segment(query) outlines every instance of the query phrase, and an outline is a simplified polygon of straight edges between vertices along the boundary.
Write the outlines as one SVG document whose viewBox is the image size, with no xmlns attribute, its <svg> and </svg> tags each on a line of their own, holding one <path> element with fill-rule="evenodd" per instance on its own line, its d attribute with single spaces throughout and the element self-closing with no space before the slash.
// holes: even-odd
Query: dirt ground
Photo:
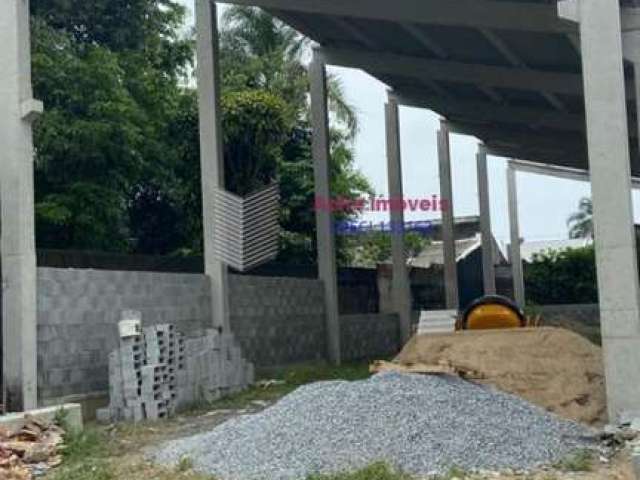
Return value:
<svg viewBox="0 0 640 480">
<path fill-rule="evenodd" d="M 103 427 L 90 426 L 90 436 L 99 435 L 100 440 L 96 446 L 100 453 L 89 450 L 89 454 L 79 462 L 75 462 L 46 476 L 46 480 L 216 480 L 212 477 L 195 473 L 187 463 L 172 469 L 161 468 L 150 463 L 144 457 L 145 448 L 157 445 L 165 441 L 195 434 L 209 430 L 235 416 L 251 414 L 266 408 L 272 401 L 266 403 L 260 402 L 241 409 L 219 409 L 193 416 L 176 418 L 168 421 L 130 425 Z M 410 479 L 415 480 L 487 480 L 497 479 L 504 480 L 636 480 L 633 475 L 629 458 L 624 452 L 605 465 L 595 458 L 587 464 L 561 466 L 521 475 L 507 473 L 499 474 L 474 475 L 455 471 L 436 479 Z M 326 480 L 410 480 L 403 475 L 386 477 L 370 476 L 362 476 L 357 474 L 326 478 Z"/>
<path fill-rule="evenodd" d="M 330 370 L 325 367 L 311 367 L 303 372 L 295 370 L 278 375 L 279 382 L 267 387 L 256 387 L 246 392 L 201 408 L 169 420 L 135 425 L 101 426 L 89 425 L 85 432 L 71 438 L 64 464 L 47 475 L 44 480 L 216 480 L 210 476 L 199 474 L 193 471 L 188 460 L 172 469 L 161 468 L 148 462 L 144 455 L 145 449 L 169 440 L 183 437 L 209 430 L 233 417 L 255 413 L 269 406 L 298 386 L 318 380 L 337 379 L 353 380 L 366 377 L 368 365 L 349 366 Z M 594 457 L 584 460 L 566 462 L 551 469 L 522 475 L 508 474 L 489 474 L 482 476 L 453 471 L 437 480 L 488 480 L 493 479 L 516 480 L 634 480 L 628 457 L 623 452 L 606 464 Z M 318 480 L 427 480 L 410 478 L 405 475 L 393 473 L 380 474 L 374 467 L 371 474 L 367 471 L 313 479 Z M 552 333 L 550 337 L 558 337 Z"/>
<path fill-rule="evenodd" d="M 436 364 L 442 360 L 463 368 L 478 371 L 483 378 L 478 382 L 493 385 L 502 390 L 519 396 L 561 416 L 591 425 L 600 426 L 606 424 L 606 398 L 601 348 L 575 333 L 563 329 L 546 327 L 530 329 L 476 331 L 442 335 L 416 336 L 407 345 L 394 361 L 408 365 L 417 363 Z"/>
</svg>

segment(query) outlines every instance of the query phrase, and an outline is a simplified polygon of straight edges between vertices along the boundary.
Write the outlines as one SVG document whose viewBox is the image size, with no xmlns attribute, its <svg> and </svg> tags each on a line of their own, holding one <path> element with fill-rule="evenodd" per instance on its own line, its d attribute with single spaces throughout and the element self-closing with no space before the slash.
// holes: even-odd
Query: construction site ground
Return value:
<svg viewBox="0 0 640 480">
<path fill-rule="evenodd" d="M 131 425 L 105 426 L 89 425 L 83 433 L 69 438 L 64 463 L 46 476 L 46 480 L 108 480 L 125 478 L 129 480 L 214 480 L 213 477 L 199 474 L 193 471 L 190 459 L 186 458 L 175 468 L 164 469 L 150 463 L 145 457 L 145 449 L 171 439 L 179 438 L 210 430 L 233 417 L 254 413 L 266 408 L 301 385 L 321 380 L 337 379 L 354 380 L 369 376 L 369 364 L 362 363 L 335 368 L 324 365 L 307 365 L 269 373 L 265 378 L 247 392 L 207 405 L 203 405 L 187 413 L 166 421 Z M 454 343 L 440 339 L 438 349 L 430 344 L 429 352 L 440 352 L 434 357 L 424 355 L 424 340 L 413 339 L 396 361 L 433 363 L 445 359 L 452 363 L 460 362 L 462 358 L 474 365 L 486 378 L 480 381 L 492 382 L 508 391 L 520 394 L 532 402 L 540 404 L 546 403 L 559 414 L 595 425 L 601 424 L 604 420 L 599 390 L 598 369 L 599 348 L 574 337 L 572 333 L 549 328 L 523 335 L 529 339 L 503 341 L 488 332 L 484 342 L 475 342 L 473 348 L 464 340 L 457 346 L 459 336 Z M 627 452 L 623 451 L 605 461 L 596 454 L 572 457 L 548 469 L 520 474 L 509 472 L 488 472 L 481 475 L 459 471 L 454 468 L 443 478 L 452 479 L 558 480 L 580 479 L 591 480 L 602 479 L 633 480 L 631 465 Z M 524 351 L 522 342 L 532 345 L 545 343 L 555 350 L 556 362 L 550 363 L 544 359 L 545 352 L 540 352 L 540 357 L 531 362 L 529 368 L 516 375 L 499 368 L 500 357 L 516 355 L 514 349 Z M 570 395 L 558 401 L 552 401 L 540 391 L 561 365 L 573 375 L 585 375 L 589 380 L 569 388 Z M 414 480 L 383 465 L 374 465 L 362 471 L 335 476 L 313 478 L 316 480 Z M 528 378 L 535 378 L 537 387 L 529 391 L 523 388 L 523 382 Z M 573 405 L 566 404 L 566 398 L 573 396 Z M 563 348 L 559 351 L 555 342 L 561 342 Z M 583 366 L 579 368 L 576 360 L 581 358 Z M 465 354 L 458 358 L 458 348 Z M 586 389 L 590 398 L 584 398 Z M 585 409 L 575 409 L 582 404 Z"/>
</svg>

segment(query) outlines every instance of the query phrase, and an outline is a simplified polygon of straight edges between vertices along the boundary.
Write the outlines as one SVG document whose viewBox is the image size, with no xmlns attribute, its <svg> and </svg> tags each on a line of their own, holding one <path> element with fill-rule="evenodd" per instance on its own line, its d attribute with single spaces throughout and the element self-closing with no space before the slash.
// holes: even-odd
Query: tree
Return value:
<svg viewBox="0 0 640 480">
<path fill-rule="evenodd" d="M 223 27 L 221 33 L 222 68 L 225 88 L 232 90 L 240 90 L 246 88 L 267 90 L 285 99 L 292 107 L 297 119 L 308 120 L 309 110 L 308 98 L 309 82 L 304 58 L 309 56 L 309 44 L 307 39 L 286 24 L 259 8 L 242 6 L 230 6 L 223 15 Z M 346 101 L 340 80 L 336 76 L 328 74 L 328 95 L 329 107 L 335 119 L 347 139 L 353 139 L 358 132 L 358 123 L 357 114 L 352 106 Z"/>
<path fill-rule="evenodd" d="M 584 198 L 580 199 L 578 211 L 570 216 L 567 222 L 570 229 L 569 234 L 571 239 L 584 238 L 594 238 L 593 217 L 593 207 L 591 198 Z"/>
<path fill-rule="evenodd" d="M 38 247 L 88 249 L 166 253 L 180 247 L 187 241 L 181 231 L 181 208 L 176 202 L 172 171 L 176 162 L 176 152 L 169 147 L 168 129 L 179 114 L 183 93 L 182 84 L 194 56 L 193 41 L 180 35 L 185 8 L 173 0 L 31 0 L 34 93 L 45 102 L 45 114 L 36 125 L 34 139 L 36 150 L 36 205 L 37 239 Z"/>
<path fill-rule="evenodd" d="M 225 92 L 221 101 L 224 138 L 225 188 L 239 195 L 243 196 L 278 179 L 279 175 L 278 169 L 283 157 L 283 151 L 288 140 L 291 127 L 287 104 L 282 99 L 264 91 L 254 90 L 246 90 L 239 92 Z M 175 196 L 181 206 L 188 240 L 181 249 L 186 253 L 202 253 L 202 216 L 200 163 L 197 97 L 193 90 L 183 97 L 179 115 L 170 126 L 171 149 L 176 153 L 177 158 L 172 171 Z"/>
<path fill-rule="evenodd" d="M 116 54 L 98 45 L 79 45 L 69 34 L 51 28 L 39 19 L 33 22 L 33 51 L 34 89 L 36 97 L 45 99 L 46 110 L 34 131 L 36 150 L 35 176 L 37 233 L 39 246 L 53 248 L 81 248 L 117 251 L 127 248 L 128 233 L 126 223 L 127 193 L 142 175 L 141 155 L 149 142 L 147 116 L 120 80 L 124 75 Z"/>
<path fill-rule="evenodd" d="M 156 59 L 156 67 L 168 73 L 183 69 L 186 64 L 192 60 L 192 46 L 190 40 L 182 38 L 179 32 L 184 22 L 185 14 L 185 7 L 175 0 L 31 0 L 30 7 L 33 16 L 44 22 L 52 28 L 70 35 L 79 42 L 88 45 L 98 45 L 114 52 L 130 51 L 144 53 L 147 57 Z"/>
<path fill-rule="evenodd" d="M 588 247 L 562 250 L 558 251 L 552 250 L 535 255 L 531 263 L 525 266 L 525 283 L 529 300 L 539 305 L 597 303 L 598 295 L 595 259 L 595 250 L 593 246 Z"/>
<path fill-rule="evenodd" d="M 304 58 L 309 56 L 308 42 L 298 32 L 262 10 L 252 7 L 232 6 L 224 13 L 221 45 L 224 88 L 230 91 L 256 88 L 268 91 L 284 99 L 290 107 L 290 113 L 296 125 L 284 147 L 283 155 L 278 166 L 281 189 L 281 216 L 282 236 L 280 261 L 300 262 L 309 263 L 315 260 L 315 227 L 313 165 L 311 153 L 311 134 L 309 125 L 310 107 L 308 100 L 309 81 L 307 67 L 304 63 Z M 328 78 L 329 107 L 334 121 L 331 131 L 331 187 L 333 196 L 353 199 L 373 192 L 369 182 L 354 167 L 352 141 L 358 131 L 357 114 L 345 99 L 339 80 L 331 74 Z M 338 256 L 341 263 L 348 262 L 345 242 L 338 238 Z M 357 212 L 341 212 L 336 215 L 337 222 L 353 215 Z"/>
<path fill-rule="evenodd" d="M 180 35 L 185 9 L 173 0 L 33 0 L 33 73 L 35 94 L 45 102 L 45 113 L 35 127 L 37 240 L 39 247 L 87 249 L 160 254 L 175 252 L 202 253 L 201 197 L 197 102 L 194 91 L 185 80 L 191 73 L 194 41 Z M 279 179 L 282 191 L 283 252 L 293 251 L 296 259 L 314 259 L 313 164 L 310 151 L 308 81 L 304 61 L 307 43 L 296 31 L 257 10 L 232 9 L 223 27 L 222 58 L 225 73 L 222 103 L 225 142 L 226 186 L 242 195 L 273 179 Z M 337 81 L 331 82 L 333 116 L 338 120 L 331 132 L 333 192 L 345 196 L 356 196 L 369 189 L 367 181 L 354 169 L 351 142 L 356 130 L 355 114 L 344 101 Z"/>
<path fill-rule="evenodd" d="M 359 233 L 356 235 L 345 235 L 345 239 L 347 243 L 349 255 L 352 260 L 357 266 L 366 267 L 374 267 L 382 263 L 390 261 L 392 256 L 392 245 L 391 232 L 386 232 L 376 231 L 374 232 Z M 405 250 L 406 256 L 408 261 L 419 255 L 430 242 L 423 234 L 415 231 L 409 231 L 404 234 Z"/>
</svg>

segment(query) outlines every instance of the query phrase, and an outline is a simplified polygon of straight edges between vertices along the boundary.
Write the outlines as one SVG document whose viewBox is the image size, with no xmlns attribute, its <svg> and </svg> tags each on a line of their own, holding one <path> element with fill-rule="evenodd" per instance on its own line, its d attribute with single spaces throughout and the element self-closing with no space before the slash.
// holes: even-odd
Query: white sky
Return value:
<svg viewBox="0 0 640 480">
<path fill-rule="evenodd" d="M 578 201 L 585 196 L 590 196 L 590 187 L 588 183 L 523 173 L 518 173 L 518 188 L 521 235 L 528 241 L 562 239 L 568 238 L 567 217 L 577 209 Z M 358 69 L 332 68 L 330 69 L 341 77 L 347 98 L 358 111 L 361 128 L 355 147 L 355 157 L 357 166 L 371 182 L 377 194 L 387 195 L 385 134 L 384 127 L 384 104 L 386 100 L 386 86 Z M 429 197 L 439 193 L 439 181 L 436 142 L 436 134 L 438 127 L 438 116 L 432 112 L 402 107 L 400 113 L 404 190 L 405 198 Z M 478 215 L 478 197 L 476 167 L 477 140 L 472 137 L 453 135 L 451 140 L 455 216 Z M 500 243 L 509 242 L 505 160 L 497 157 L 488 157 L 493 233 Z M 409 213 L 407 219 L 418 220 L 433 218 L 433 214 Z M 640 202 L 640 194 L 634 194 L 634 202 L 637 222 Z M 193 0 L 179 0 L 185 4 L 193 12 Z M 194 22 L 191 14 L 189 21 Z"/>
</svg>

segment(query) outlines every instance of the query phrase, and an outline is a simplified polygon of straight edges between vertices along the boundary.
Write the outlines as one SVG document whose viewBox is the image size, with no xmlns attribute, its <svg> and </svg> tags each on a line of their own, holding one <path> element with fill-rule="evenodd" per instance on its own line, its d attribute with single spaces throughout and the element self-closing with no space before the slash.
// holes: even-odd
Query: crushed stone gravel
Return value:
<svg viewBox="0 0 640 480">
<path fill-rule="evenodd" d="M 149 453 L 152 460 L 165 465 L 174 465 L 187 456 L 197 471 L 211 474 L 222 480 L 299 480 L 316 473 L 334 473 L 362 468 L 374 462 L 384 461 L 407 473 L 421 476 L 446 473 L 450 468 L 499 471 L 506 469 L 526 470 L 558 462 L 577 450 L 595 445 L 595 431 L 585 426 L 562 419 L 515 396 L 453 377 L 384 373 L 363 381 L 349 382 L 341 381 L 321 382 L 301 387 L 271 407 L 257 414 L 234 418 L 209 432 L 166 443 Z"/>
</svg>

